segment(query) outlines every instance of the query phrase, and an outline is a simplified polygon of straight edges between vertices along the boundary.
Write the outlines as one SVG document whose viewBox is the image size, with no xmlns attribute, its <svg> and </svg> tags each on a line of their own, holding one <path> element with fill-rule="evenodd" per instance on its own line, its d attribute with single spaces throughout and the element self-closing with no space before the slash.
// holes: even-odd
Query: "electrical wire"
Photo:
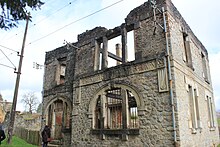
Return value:
<svg viewBox="0 0 220 147">
<path fill-rule="evenodd" d="M 43 18 L 36 23 L 32 26 L 30 28 L 45 20 L 49 17 L 57 13 L 63 9 L 70 5 L 76 1 L 78 0 L 74 0 L 68 3 L 68 4 L 57 10 L 51 14 L 49 15 L 44 18 Z"/>
<path fill-rule="evenodd" d="M 74 0 L 72 1 L 71 1 L 66 5 L 60 8 L 52 13 L 46 17 L 42 19 L 30 27 L 31 28 L 35 26 L 37 25 L 35 24 L 38 24 L 43 21 L 47 19 L 49 17 L 57 13 L 67 7 L 73 3 L 77 1 L 78 0 Z M 14 52 L 18 52 L 16 53 L 19 54 L 19 52 L 15 50 L 9 48 L 2 45 L 0 45 L 2 47 L 6 49 L 10 50 Z M 8 55 L 4 54 L 4 53 L 1 49 L 1 51 L 4 55 L 5 57 L 0 59 L 1 60 L 5 58 L 6 57 L 13 65 L 14 67 L 14 65 L 7 56 Z M 16 33 L 15 36 L 16 36 L 22 32 L 21 30 L 20 32 Z M 9 39 L 13 37 L 12 35 L 11 37 L 7 38 Z M 4 66 L 5 65 L 1 64 L 2 65 Z M 13 53 L 9 54 L 10 55 Z M 5 66 L 7 66 L 6 64 Z"/>
<path fill-rule="evenodd" d="M 29 27 L 29 29 L 33 28 L 35 26 L 48 18 L 62 10 L 72 4 L 78 0 L 72 0 L 74 1 L 70 1 L 69 3 L 62 7 L 56 10 L 44 18 L 43 18 L 40 20 L 36 22 L 36 23 Z M 11 36 L 6 39 L 7 40 L 8 40 L 14 37 L 23 32 L 24 31 L 20 31 L 14 35 Z"/>
<path fill-rule="evenodd" d="M 16 68 L 16 67 L 8 57 L 2 50 L 1 48 L 0 50 L 8 60 L 14 67 L 15 70 Z"/>
<path fill-rule="evenodd" d="M 62 27 L 46 35 L 31 42 L 27 45 L 27 46 L 34 43 L 47 37 L 65 28 L 73 24 L 89 17 L 94 15 L 95 14 L 99 13 L 100 12 L 113 6 L 125 0 L 120 0 L 116 2 L 101 9 L 94 12 L 90 14 L 80 18 Z"/>
<path fill-rule="evenodd" d="M 13 49 L 6 47 L 2 45 L 0 45 L 2 47 L 6 49 L 10 50 L 19 54 L 19 52 Z"/>
<path fill-rule="evenodd" d="M 3 64 L 0 63 L 1 66 L 3 66 L 14 69 L 16 72 L 16 68 L 14 67 L 13 67 Z"/>
<path fill-rule="evenodd" d="M 10 56 L 15 53 L 11 53 L 6 56 Z M 4 57 L 2 58 L 0 58 L 0 61 L 6 58 Z"/>
</svg>

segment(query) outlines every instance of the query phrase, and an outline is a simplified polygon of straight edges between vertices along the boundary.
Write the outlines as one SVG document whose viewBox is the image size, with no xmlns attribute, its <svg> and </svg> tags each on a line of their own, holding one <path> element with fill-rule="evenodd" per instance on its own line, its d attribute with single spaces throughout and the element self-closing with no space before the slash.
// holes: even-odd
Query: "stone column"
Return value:
<svg viewBox="0 0 220 147">
<path fill-rule="evenodd" d="M 106 36 L 104 36 L 103 38 L 103 42 L 102 57 L 102 68 L 100 69 L 104 69 L 108 67 L 108 40 Z"/>
<path fill-rule="evenodd" d="M 94 71 L 95 71 L 99 70 L 100 62 L 100 44 L 96 39 L 95 42 L 95 53 L 94 66 Z"/>
<path fill-rule="evenodd" d="M 121 35 L 122 49 L 122 63 L 126 63 L 127 61 L 127 33 L 126 26 L 124 23 L 121 27 Z"/>
<path fill-rule="evenodd" d="M 126 90 L 122 89 L 121 91 L 122 103 L 122 117 L 123 129 L 127 129 L 127 114 L 128 112 L 127 111 L 128 107 L 127 109 L 128 103 L 127 93 Z"/>
<path fill-rule="evenodd" d="M 122 104 L 122 118 L 123 128 L 125 131 L 128 127 L 128 102 L 127 91 L 123 89 L 121 90 Z M 127 133 L 123 133 L 122 136 L 122 140 L 128 140 L 128 136 Z"/>
<path fill-rule="evenodd" d="M 107 126 L 107 120 L 106 122 L 107 118 L 106 105 L 105 107 L 106 103 L 106 97 L 105 93 L 106 95 L 105 91 L 101 96 L 101 119 L 100 117 L 101 121 L 100 124 L 101 122 L 101 127 L 100 132 L 101 130 L 100 137 L 100 138 L 104 140 L 105 138 L 105 134 L 103 132 L 103 128 L 104 130 Z"/>
<path fill-rule="evenodd" d="M 116 54 L 118 57 L 122 57 L 122 51 L 121 46 L 118 42 L 118 44 L 116 44 Z M 116 61 L 116 65 L 120 65 L 122 63 L 120 61 Z"/>
<path fill-rule="evenodd" d="M 66 104 L 63 100 L 63 110 L 62 123 L 62 128 L 66 128 L 66 124 L 67 120 L 66 122 L 67 118 L 67 109 Z"/>
</svg>

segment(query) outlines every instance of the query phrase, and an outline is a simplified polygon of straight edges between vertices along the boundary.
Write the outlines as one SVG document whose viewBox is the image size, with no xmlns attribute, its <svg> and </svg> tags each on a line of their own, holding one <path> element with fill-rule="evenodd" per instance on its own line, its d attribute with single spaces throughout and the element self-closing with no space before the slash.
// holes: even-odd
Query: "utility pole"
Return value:
<svg viewBox="0 0 220 147">
<path fill-rule="evenodd" d="M 12 137 L 13 133 L 15 118 L 15 114 L 17 101 L 18 92 L 20 79 L 21 71 L 22 64 L 24 51 L 25 44 L 26 38 L 27 33 L 28 25 L 30 15 L 29 13 L 26 19 L 26 27 L 25 29 L 23 41 L 21 51 L 19 63 L 18 70 L 19 71 L 15 72 L 17 75 L 15 86 L 13 101 L 10 115 L 10 121 L 8 129 L 8 138 L 7 143 L 10 144 L 11 144 Z"/>
</svg>

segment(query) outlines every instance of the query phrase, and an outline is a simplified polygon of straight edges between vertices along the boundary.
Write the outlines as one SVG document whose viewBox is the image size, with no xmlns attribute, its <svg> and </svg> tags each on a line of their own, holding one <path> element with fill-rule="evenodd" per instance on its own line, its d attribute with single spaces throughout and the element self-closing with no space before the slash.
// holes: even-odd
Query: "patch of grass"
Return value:
<svg viewBox="0 0 220 147">
<path fill-rule="evenodd" d="M 12 142 L 9 146 L 7 143 L 7 138 L 4 140 L 0 146 L 3 147 L 37 147 L 39 146 L 29 144 L 25 141 L 15 136 L 13 136 L 12 141 Z"/>
<path fill-rule="evenodd" d="M 218 126 L 220 126 L 220 118 L 216 119 L 218 120 Z"/>
</svg>

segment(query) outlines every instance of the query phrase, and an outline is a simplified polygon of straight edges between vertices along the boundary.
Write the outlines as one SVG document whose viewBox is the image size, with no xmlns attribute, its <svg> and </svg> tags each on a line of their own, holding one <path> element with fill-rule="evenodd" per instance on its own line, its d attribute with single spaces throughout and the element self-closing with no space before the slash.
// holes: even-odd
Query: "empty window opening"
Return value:
<svg viewBox="0 0 220 147">
<path fill-rule="evenodd" d="M 57 85 L 58 85 L 66 83 L 65 82 L 66 68 L 66 58 L 61 58 L 63 59 L 58 59 L 58 63 L 56 71 L 56 80 L 55 78 Z"/>
<path fill-rule="evenodd" d="M 119 58 L 122 58 L 122 54 L 121 43 L 121 36 L 118 36 L 110 40 L 108 40 L 108 52 L 113 55 L 114 55 Z M 111 67 L 121 64 L 122 62 L 119 61 L 113 58 L 111 57 L 113 56 L 108 56 L 108 62 L 109 60 L 108 68 Z"/>
<path fill-rule="evenodd" d="M 184 49 L 184 53 L 183 57 L 184 55 L 183 60 L 187 63 L 185 64 L 191 68 L 193 68 L 192 62 L 192 58 L 190 46 L 190 43 L 188 34 L 185 32 L 183 32 L 182 34 L 183 36 L 183 41 Z"/>
<path fill-rule="evenodd" d="M 201 127 L 200 124 L 200 117 L 199 108 L 199 104 L 198 97 L 199 99 L 198 94 L 198 90 L 196 89 L 194 89 L 194 95 L 195 107 L 195 111 L 196 119 L 195 117 L 196 121 L 196 128 L 200 128 Z"/>
<path fill-rule="evenodd" d="M 107 100 L 106 104 L 107 108 L 107 128 L 112 129 L 121 129 L 122 127 L 122 98 L 120 97 L 121 93 L 120 89 L 115 89 L 117 90 L 113 90 L 107 91 Z"/>
<path fill-rule="evenodd" d="M 106 94 L 98 97 L 97 100 L 95 112 L 95 129 L 113 129 L 113 130 L 117 129 L 121 129 L 130 128 L 130 129 L 139 127 L 138 115 L 137 110 L 137 106 L 136 101 L 133 95 L 130 91 L 124 89 L 118 88 L 114 88 L 116 89 L 111 89 L 106 91 Z"/>
<path fill-rule="evenodd" d="M 135 60 L 134 45 L 134 34 L 133 30 L 123 35 L 127 37 L 122 37 L 122 35 L 120 35 L 109 40 L 106 37 L 100 38 L 97 40 L 96 41 L 96 47 L 95 65 L 94 69 L 97 70 L 101 70 L 101 69 L 113 67 L 118 65 L 122 64 L 123 61 L 122 61 L 124 58 L 124 62 L 127 62 Z M 122 44 L 124 43 L 125 44 L 124 49 L 124 56 L 123 53 L 123 48 Z M 105 44 L 102 43 L 105 42 Z"/>
<path fill-rule="evenodd" d="M 64 84 L 65 82 L 65 77 L 66 65 L 62 64 L 60 67 L 60 84 Z"/>
<path fill-rule="evenodd" d="M 190 113 L 192 129 L 193 133 L 196 133 L 196 129 L 200 128 L 200 123 L 199 108 L 198 96 L 197 89 L 193 89 L 192 86 L 188 85 L 188 90 L 189 88 L 188 95 L 189 99 Z"/>
<path fill-rule="evenodd" d="M 184 54 L 185 58 L 184 56 L 184 61 L 188 62 L 189 58 L 188 55 L 187 51 L 188 53 L 186 41 L 187 41 L 188 34 L 184 32 L 182 33 L 183 37 L 183 41 L 184 49 Z"/>
<path fill-rule="evenodd" d="M 103 43 L 99 43 L 100 52 L 99 55 L 99 68 L 97 69 L 101 70 L 102 66 L 102 55 Z"/>
<path fill-rule="evenodd" d="M 134 40 L 134 31 L 133 30 L 127 33 L 127 40 L 128 54 L 128 62 L 136 60 L 135 59 L 135 55 Z"/>
<path fill-rule="evenodd" d="M 207 63 L 205 55 L 202 53 L 201 52 L 202 63 L 203 73 L 203 77 L 207 83 L 208 81 L 209 83 L 209 78 L 208 74 Z"/>
<path fill-rule="evenodd" d="M 208 108 L 209 120 L 209 126 L 210 128 L 214 128 L 215 127 L 214 116 L 214 110 L 213 101 L 212 97 L 207 96 L 207 104 Z"/>
</svg>

